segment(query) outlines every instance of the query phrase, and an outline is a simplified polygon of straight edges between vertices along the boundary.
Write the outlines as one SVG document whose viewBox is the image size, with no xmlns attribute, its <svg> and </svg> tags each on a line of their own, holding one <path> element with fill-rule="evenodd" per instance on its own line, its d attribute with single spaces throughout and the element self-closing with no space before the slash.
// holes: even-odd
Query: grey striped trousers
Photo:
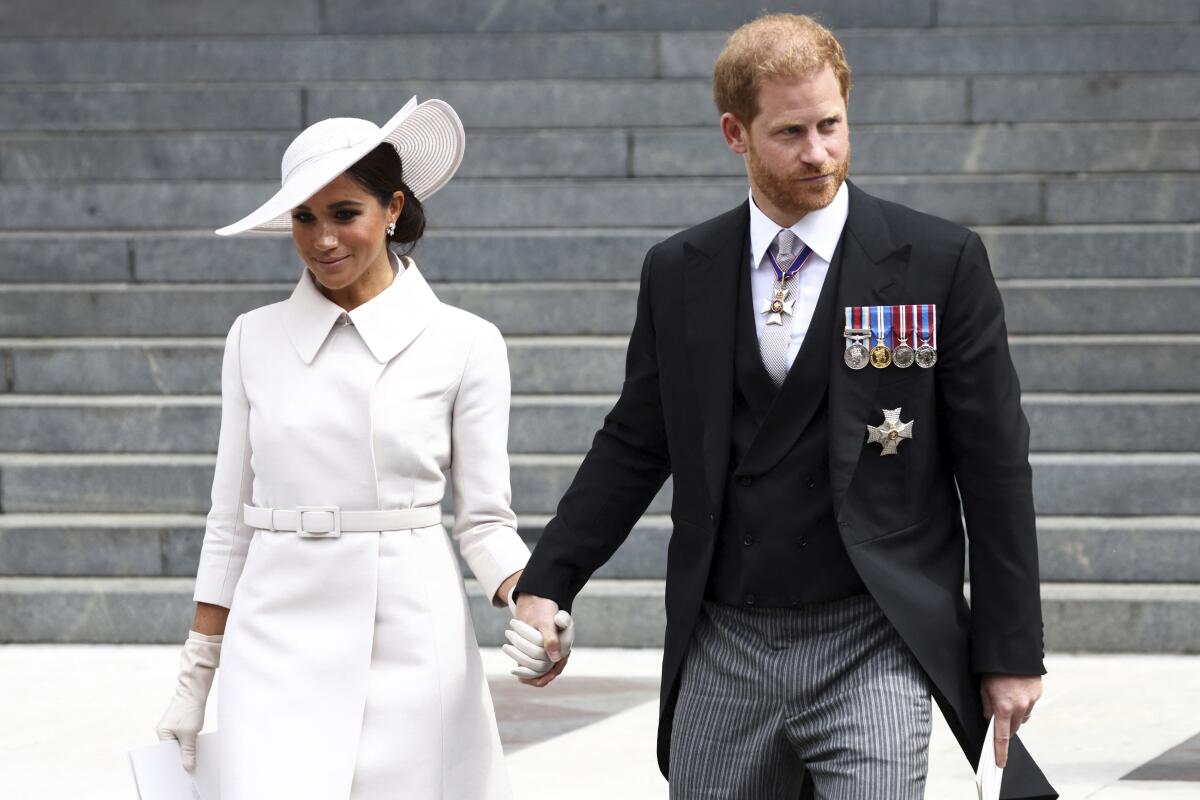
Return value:
<svg viewBox="0 0 1200 800">
<path fill-rule="evenodd" d="M 669 782 L 671 800 L 797 800 L 807 770 L 818 800 L 918 800 L 924 796 L 931 722 L 930 688 L 926 675 L 870 595 L 862 595 L 841 600 L 793 608 L 752 609 L 706 602 L 696 626 L 683 669 L 671 736 Z"/>
</svg>

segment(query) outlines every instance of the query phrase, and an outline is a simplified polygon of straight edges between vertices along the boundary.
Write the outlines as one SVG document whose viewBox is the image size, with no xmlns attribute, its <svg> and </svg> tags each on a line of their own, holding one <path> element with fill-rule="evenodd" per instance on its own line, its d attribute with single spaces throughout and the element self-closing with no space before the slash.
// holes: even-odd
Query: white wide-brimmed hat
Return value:
<svg viewBox="0 0 1200 800">
<path fill-rule="evenodd" d="M 246 232 L 290 233 L 292 229 L 291 210 L 306 201 L 379 145 L 386 142 L 394 146 L 401 158 L 405 182 L 419 200 L 423 201 L 449 182 L 461 163 L 465 147 L 465 133 L 459 117 L 450 105 L 440 100 L 429 100 L 418 104 L 415 96 L 381 128 L 366 120 L 351 118 L 333 118 L 314 123 L 297 136 L 285 151 L 281 164 L 282 188 L 265 203 L 239 221 L 216 231 L 217 235 L 228 236 Z"/>
</svg>

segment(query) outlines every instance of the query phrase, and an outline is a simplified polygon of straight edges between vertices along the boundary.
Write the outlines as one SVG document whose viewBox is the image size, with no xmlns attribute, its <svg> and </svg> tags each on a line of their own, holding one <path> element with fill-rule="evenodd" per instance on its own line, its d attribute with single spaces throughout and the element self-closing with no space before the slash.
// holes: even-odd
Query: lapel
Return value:
<svg viewBox="0 0 1200 800">
<path fill-rule="evenodd" d="M 405 260 L 407 268 L 398 272 L 392 283 L 380 294 L 349 312 L 350 317 L 371 353 L 380 364 L 385 364 L 407 347 L 432 320 L 439 302 L 428 284 L 410 258 Z M 342 308 L 325 297 L 315 286 L 306 269 L 291 296 L 286 302 L 285 326 L 289 339 L 305 364 L 311 364 L 328 337 L 331 329 L 343 312 Z"/>
<path fill-rule="evenodd" d="M 736 305 L 739 296 L 738 277 L 747 270 L 748 255 L 749 200 L 740 206 L 694 229 L 682 245 L 684 262 L 681 266 L 681 280 L 683 285 L 685 341 L 690 369 L 703 424 L 703 451 L 705 472 L 713 514 L 719 519 L 729 467 L 733 394 Z"/>
<path fill-rule="evenodd" d="M 768 471 L 784 457 L 807 427 L 826 395 L 830 366 L 827 357 L 831 344 L 832 330 L 839 316 L 834 311 L 841 264 L 844 250 L 843 239 L 835 253 L 820 292 L 814 313 L 800 350 L 743 460 L 735 470 L 738 475 L 758 476 Z M 761 366 L 761 358 L 756 347 L 755 357 Z M 760 371 L 769 383 L 765 368 L 760 367 Z"/>
<path fill-rule="evenodd" d="M 912 245 L 890 228 L 880 202 L 847 181 L 850 190 L 848 216 L 841 244 L 841 272 L 838 282 L 833 326 L 839 329 L 827 351 L 829 359 L 830 471 L 835 513 L 840 511 L 864 446 L 866 426 L 880 416 L 881 409 L 875 407 L 880 370 L 869 366 L 861 370 L 851 370 L 843 363 L 844 341 L 840 329 L 843 323 L 842 308 L 857 305 L 889 305 L 901 303 Z"/>
</svg>

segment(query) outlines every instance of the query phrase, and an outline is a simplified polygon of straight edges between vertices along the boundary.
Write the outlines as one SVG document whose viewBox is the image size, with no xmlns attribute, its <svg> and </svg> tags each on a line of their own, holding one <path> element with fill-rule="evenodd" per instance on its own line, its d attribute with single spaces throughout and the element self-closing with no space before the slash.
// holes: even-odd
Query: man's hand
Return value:
<svg viewBox="0 0 1200 800">
<path fill-rule="evenodd" d="M 995 738 L 994 745 L 996 764 L 1002 768 L 1006 766 L 1010 739 L 1015 735 L 1022 724 L 1029 721 L 1034 706 L 1042 694 L 1042 680 L 1040 676 L 1017 675 L 990 673 L 983 675 L 981 682 L 981 693 L 984 719 L 989 719 L 995 715 Z"/>
<path fill-rule="evenodd" d="M 531 677 L 518 674 L 518 679 L 523 683 L 540 688 L 545 686 L 561 673 L 565 667 L 569 656 L 570 643 L 564 643 L 560 637 L 560 628 L 556 618 L 561 619 L 566 615 L 566 623 L 570 623 L 569 615 L 560 611 L 558 605 L 554 601 L 524 592 L 517 599 L 512 628 L 519 628 L 522 624 L 528 628 L 522 637 L 536 646 L 539 643 L 553 666 L 541 676 Z M 564 644 L 566 644 L 566 653 L 564 657 Z"/>
</svg>

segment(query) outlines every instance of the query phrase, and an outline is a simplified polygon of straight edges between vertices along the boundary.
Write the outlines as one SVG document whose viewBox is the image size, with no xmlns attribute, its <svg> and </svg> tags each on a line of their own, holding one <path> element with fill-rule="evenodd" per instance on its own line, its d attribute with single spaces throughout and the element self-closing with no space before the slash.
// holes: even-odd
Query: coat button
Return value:
<svg viewBox="0 0 1200 800">
<path fill-rule="evenodd" d="M 745 599 L 745 605 L 750 606 L 754 606 L 756 602 L 755 594 L 748 594 Z"/>
<path fill-rule="evenodd" d="M 807 545 L 807 541 L 805 537 L 800 537 L 797 539 L 797 543 L 800 548 L 805 548 Z"/>
<path fill-rule="evenodd" d="M 809 489 L 812 489 L 816 487 L 816 483 L 814 479 L 808 477 L 807 481 L 807 485 Z"/>
<path fill-rule="evenodd" d="M 793 597 L 790 602 L 793 607 L 798 607 L 801 603 L 799 598 Z"/>
<path fill-rule="evenodd" d="M 849 529 L 850 527 L 850 523 L 846 521 L 842 521 L 839 526 L 843 529 Z"/>
<path fill-rule="evenodd" d="M 751 535 L 746 535 L 743 540 L 744 546 L 752 546 L 755 541 L 754 537 Z"/>
<path fill-rule="evenodd" d="M 740 486 L 747 487 L 753 484 L 754 480 L 752 477 L 744 476 L 737 479 Z"/>
</svg>

